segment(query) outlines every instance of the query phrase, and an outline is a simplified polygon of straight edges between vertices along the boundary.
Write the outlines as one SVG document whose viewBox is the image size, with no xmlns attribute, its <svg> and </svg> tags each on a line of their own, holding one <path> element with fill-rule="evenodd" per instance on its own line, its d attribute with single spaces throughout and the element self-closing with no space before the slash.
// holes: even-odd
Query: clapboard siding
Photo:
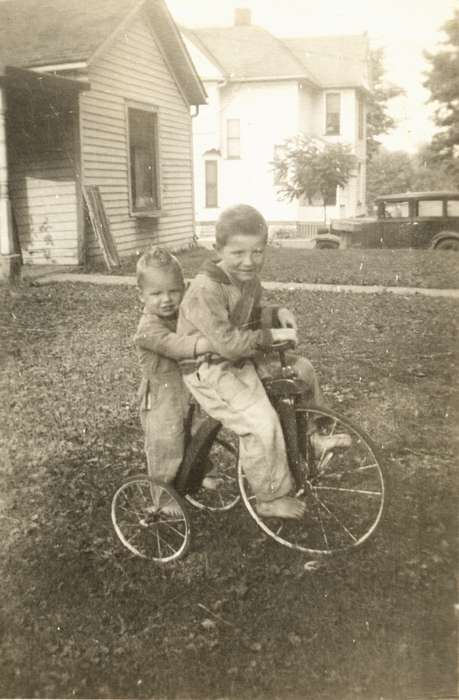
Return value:
<svg viewBox="0 0 459 700">
<path fill-rule="evenodd" d="M 85 184 L 99 186 L 119 255 L 129 255 L 154 243 L 185 245 L 191 242 L 193 234 L 193 214 L 191 136 L 191 121 L 189 109 L 158 47 L 146 17 L 141 11 L 108 48 L 88 67 L 91 90 L 80 97 L 80 115 L 83 180 Z M 158 109 L 161 200 L 161 216 L 154 218 L 132 217 L 129 212 L 128 173 L 128 150 L 126 116 L 126 101 L 154 106 Z M 87 241 L 88 257 L 100 257 L 100 251 L 91 233 Z"/>
</svg>

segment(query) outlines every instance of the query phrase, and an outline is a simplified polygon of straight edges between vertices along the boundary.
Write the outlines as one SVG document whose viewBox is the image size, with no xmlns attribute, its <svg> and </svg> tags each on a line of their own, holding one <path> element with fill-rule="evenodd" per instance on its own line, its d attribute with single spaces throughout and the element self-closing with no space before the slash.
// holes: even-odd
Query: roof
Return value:
<svg viewBox="0 0 459 700">
<path fill-rule="evenodd" d="M 2 0 L 0 4 L 0 64 L 23 68 L 28 68 L 79 62 L 87 62 L 106 40 L 117 31 L 129 14 L 144 5 L 153 14 L 155 31 L 185 93 L 190 104 L 205 104 L 205 91 L 195 71 L 176 26 L 163 0 L 98 0 L 90 3 L 79 0 Z"/>
<path fill-rule="evenodd" d="M 459 191 L 422 191 L 420 192 L 408 192 L 397 194 L 382 195 L 377 197 L 375 201 L 396 201 L 404 199 L 428 199 L 448 197 L 455 198 L 459 198 Z"/>
<path fill-rule="evenodd" d="M 369 48 L 366 34 L 346 35 L 283 39 L 284 43 L 301 62 L 305 65 L 321 86 L 326 88 L 341 87 L 360 87 L 365 89 L 369 88 L 368 58 Z"/>
<path fill-rule="evenodd" d="M 264 29 L 253 25 L 191 29 L 183 29 L 184 34 L 194 41 L 216 64 L 229 80 L 245 80 L 265 78 L 277 79 L 282 78 L 306 79 L 314 83 L 314 78 L 302 62 L 298 60 L 283 42 Z"/>
<path fill-rule="evenodd" d="M 369 84 L 368 71 L 368 39 L 366 34 L 281 39 L 274 36 L 264 29 L 253 25 L 238 25 L 229 27 L 183 29 L 184 34 L 192 40 L 222 71 L 229 80 L 249 80 L 267 78 L 277 79 L 286 78 L 305 79 L 319 87 L 359 87 L 367 89 Z"/>
</svg>

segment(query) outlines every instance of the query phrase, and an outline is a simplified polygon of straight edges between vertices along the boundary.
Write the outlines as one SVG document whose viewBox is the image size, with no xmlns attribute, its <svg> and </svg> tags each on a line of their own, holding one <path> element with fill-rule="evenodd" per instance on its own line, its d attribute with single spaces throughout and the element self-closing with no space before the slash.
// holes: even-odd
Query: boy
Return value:
<svg viewBox="0 0 459 700">
<path fill-rule="evenodd" d="M 140 402 L 140 416 L 145 435 L 145 447 L 149 477 L 172 483 L 182 459 L 184 447 L 184 422 L 188 409 L 188 393 L 183 383 L 177 360 L 196 357 L 211 350 L 211 345 L 207 339 L 198 335 L 183 337 L 176 334 L 177 313 L 185 288 L 183 273 L 179 262 L 167 249 L 158 247 L 143 254 L 137 264 L 137 284 L 140 298 L 145 306 L 134 338 L 142 373 L 142 378 L 138 394 Z M 212 488 L 212 477 L 207 476 L 203 485 Z M 159 507 L 157 492 L 152 489 L 155 506 Z"/>
<path fill-rule="evenodd" d="M 261 516 L 301 519 L 306 507 L 301 501 L 289 495 L 293 487 L 289 471 L 281 426 L 258 375 L 254 361 L 263 351 L 268 352 L 275 340 L 296 340 L 296 322 L 292 313 L 286 308 L 260 307 L 262 289 L 258 276 L 264 261 L 268 230 L 265 220 L 257 210 L 247 205 L 238 205 L 225 209 L 216 225 L 216 250 L 221 262 L 208 262 L 193 281 L 182 302 L 179 315 L 178 330 L 183 335 L 193 339 L 202 334 L 210 341 L 215 354 L 183 365 L 184 382 L 204 410 L 240 437 L 240 457 L 244 471 L 256 496 L 256 507 Z M 323 401 L 314 368 L 307 360 L 299 357 L 295 367 L 300 377 L 308 384 L 312 401 L 320 405 Z M 320 452 L 349 445 L 350 439 L 348 435 L 338 435 L 328 439 L 314 433 L 311 439 L 315 451 Z"/>
</svg>

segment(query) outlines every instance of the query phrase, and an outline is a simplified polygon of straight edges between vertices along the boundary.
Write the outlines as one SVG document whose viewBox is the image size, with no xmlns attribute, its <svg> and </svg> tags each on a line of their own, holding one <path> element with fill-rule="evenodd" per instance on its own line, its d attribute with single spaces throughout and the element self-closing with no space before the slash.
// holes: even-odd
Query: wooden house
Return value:
<svg viewBox="0 0 459 700">
<path fill-rule="evenodd" d="M 194 231 L 191 106 L 205 104 L 206 93 L 164 0 L 98 0 L 94 3 L 75 0 L 8 0 L 0 2 L 0 237 L 3 256 L 11 253 L 11 219 L 18 234 L 24 262 L 76 265 L 102 254 L 87 219 L 83 194 L 84 186 L 98 186 L 119 256 L 126 256 L 155 242 L 179 248 L 192 242 Z"/>
<path fill-rule="evenodd" d="M 286 140 L 301 133 L 321 143 L 347 143 L 359 161 L 355 174 L 344 188 L 339 188 L 327 204 L 327 219 L 363 214 L 365 210 L 366 175 L 366 103 L 370 86 L 368 37 L 363 35 L 281 38 L 252 23 L 250 10 L 236 9 L 233 26 L 182 29 L 185 42 L 208 95 L 208 101 L 193 121 L 194 140 L 195 202 L 198 233 L 204 236 L 210 231 L 222 208 L 240 200 L 251 203 L 263 212 L 273 231 L 288 228 L 313 236 L 325 217 L 320 195 L 311 200 L 287 201 L 280 198 L 278 177 L 273 171 L 273 162 L 284 153 Z"/>
</svg>

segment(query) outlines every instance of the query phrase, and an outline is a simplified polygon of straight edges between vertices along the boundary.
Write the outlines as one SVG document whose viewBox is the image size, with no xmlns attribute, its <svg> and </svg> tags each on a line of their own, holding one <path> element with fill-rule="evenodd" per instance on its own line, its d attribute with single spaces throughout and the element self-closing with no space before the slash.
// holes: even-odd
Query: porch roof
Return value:
<svg viewBox="0 0 459 700">
<path fill-rule="evenodd" d="M 71 79 L 64 77 L 35 72 L 31 70 L 9 66 L 5 66 L 0 63 L 0 84 L 12 84 L 16 87 L 20 86 L 24 87 L 41 88 L 44 90 L 77 92 L 91 89 L 90 88 L 89 82 Z"/>
<path fill-rule="evenodd" d="M 23 68 L 37 68 L 52 65 L 56 71 L 59 65 L 90 61 L 95 52 L 113 35 L 117 32 L 129 15 L 144 6 L 151 15 L 155 32 L 174 72 L 190 104 L 205 104 L 206 93 L 190 59 L 176 26 L 163 0 L 99 0 L 92 2 L 83 2 L 79 0 L 2 0 L 0 4 L 0 64 Z"/>
</svg>

